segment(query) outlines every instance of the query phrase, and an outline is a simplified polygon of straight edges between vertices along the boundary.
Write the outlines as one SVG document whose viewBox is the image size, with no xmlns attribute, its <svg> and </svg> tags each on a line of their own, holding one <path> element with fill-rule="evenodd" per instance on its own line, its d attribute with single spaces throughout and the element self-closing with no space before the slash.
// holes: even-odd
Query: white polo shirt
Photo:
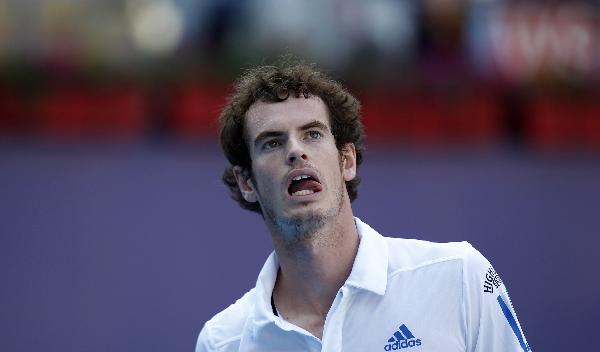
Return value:
<svg viewBox="0 0 600 352">
<path fill-rule="evenodd" d="M 270 255 L 260 273 L 255 287 L 232 305 L 209 320 L 201 330 L 195 352 L 216 351 L 226 352 L 275 351 L 377 351 L 438 352 L 471 351 L 486 352 L 505 351 L 526 352 L 530 350 L 524 337 L 504 285 L 488 261 L 467 242 L 439 243 L 408 239 L 385 238 L 366 224 L 355 218 L 360 240 L 358 251 L 350 275 L 338 292 L 326 317 L 322 340 L 305 330 L 288 322 L 273 313 L 271 299 L 279 264 L 275 252 Z"/>
</svg>

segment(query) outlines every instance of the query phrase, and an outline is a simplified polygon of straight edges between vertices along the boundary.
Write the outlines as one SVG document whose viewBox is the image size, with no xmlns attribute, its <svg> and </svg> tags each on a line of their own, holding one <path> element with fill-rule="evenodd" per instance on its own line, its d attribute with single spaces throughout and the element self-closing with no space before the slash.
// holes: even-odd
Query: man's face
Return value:
<svg viewBox="0 0 600 352">
<path fill-rule="evenodd" d="M 329 120 L 329 113 L 325 105 L 319 97 L 297 98 L 291 96 L 284 101 L 275 103 L 257 102 L 251 106 L 246 115 L 246 138 L 252 162 L 252 178 L 248 178 L 239 167 L 234 168 L 239 185 L 245 199 L 251 202 L 258 201 L 266 218 L 283 233 L 309 232 L 319 227 L 327 220 L 337 215 L 342 207 L 350 204 L 345 187 L 345 182 L 355 178 L 355 150 L 352 144 L 345 145 L 341 154 L 336 147 Z"/>
</svg>

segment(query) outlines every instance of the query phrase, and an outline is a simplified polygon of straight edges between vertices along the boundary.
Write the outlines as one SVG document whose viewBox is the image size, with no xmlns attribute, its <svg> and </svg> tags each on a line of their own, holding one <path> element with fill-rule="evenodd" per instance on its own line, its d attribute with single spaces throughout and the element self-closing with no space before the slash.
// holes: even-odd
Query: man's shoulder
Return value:
<svg viewBox="0 0 600 352">
<path fill-rule="evenodd" d="M 388 269 L 388 275 L 393 275 L 403 272 L 411 271 L 433 266 L 445 272 L 459 275 L 462 279 L 466 289 L 473 294 L 493 291 L 490 282 L 494 283 L 495 289 L 502 291 L 506 290 L 499 276 L 487 258 L 469 243 L 465 241 L 457 242 L 439 243 L 413 239 L 392 238 L 386 237 L 389 252 Z M 436 269 L 428 273 L 439 272 Z M 447 277 L 456 277 L 454 274 Z"/>
<path fill-rule="evenodd" d="M 415 239 L 385 237 L 388 245 L 389 253 L 389 262 L 391 270 L 409 270 L 412 268 L 416 268 L 431 264 L 447 262 L 457 260 L 464 261 L 478 252 L 467 241 L 441 243 Z"/>
<path fill-rule="evenodd" d="M 254 304 L 255 288 L 253 288 L 234 303 L 222 311 L 218 313 L 208 321 L 205 324 L 199 336 L 196 351 L 206 351 L 220 350 L 228 344 L 234 344 L 239 343 L 248 316 Z"/>
</svg>

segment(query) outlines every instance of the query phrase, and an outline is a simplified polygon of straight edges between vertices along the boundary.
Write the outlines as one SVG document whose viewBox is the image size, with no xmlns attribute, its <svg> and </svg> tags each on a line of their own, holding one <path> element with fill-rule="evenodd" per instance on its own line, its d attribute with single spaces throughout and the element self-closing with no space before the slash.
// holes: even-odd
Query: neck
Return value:
<svg viewBox="0 0 600 352">
<path fill-rule="evenodd" d="M 273 237 L 275 248 L 280 264 L 280 268 L 273 293 L 277 307 L 285 318 L 297 316 L 304 316 L 321 317 L 323 321 L 338 291 L 349 275 L 358 249 L 359 239 L 349 203 L 347 207 L 343 207 L 334 219 L 326 222 L 309 236 L 291 246 L 282 240 L 282 236 L 274 233 Z"/>
</svg>

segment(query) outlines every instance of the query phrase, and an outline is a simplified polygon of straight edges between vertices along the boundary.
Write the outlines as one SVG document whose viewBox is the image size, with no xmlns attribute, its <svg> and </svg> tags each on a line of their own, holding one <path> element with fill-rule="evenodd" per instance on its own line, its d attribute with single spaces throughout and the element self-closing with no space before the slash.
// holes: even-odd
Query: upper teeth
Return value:
<svg viewBox="0 0 600 352">
<path fill-rule="evenodd" d="M 293 181 L 297 181 L 303 179 L 311 177 L 307 175 L 299 175 L 301 176 L 297 176 L 292 179 Z"/>
</svg>

